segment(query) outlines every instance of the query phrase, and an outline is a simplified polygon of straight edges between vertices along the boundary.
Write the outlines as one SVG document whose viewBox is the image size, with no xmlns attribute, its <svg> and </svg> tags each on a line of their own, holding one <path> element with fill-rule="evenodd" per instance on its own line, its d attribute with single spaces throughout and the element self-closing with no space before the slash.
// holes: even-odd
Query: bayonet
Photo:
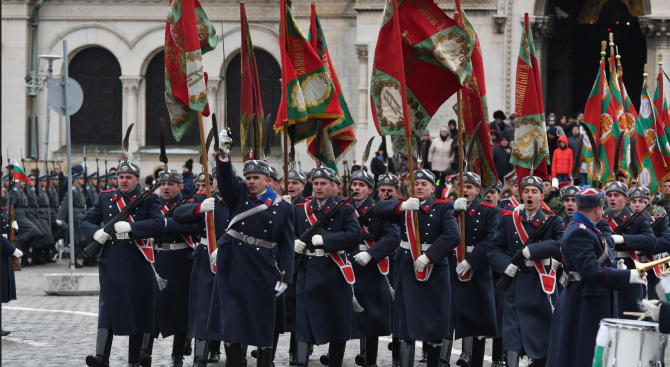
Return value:
<svg viewBox="0 0 670 367">
<path fill-rule="evenodd" d="M 83 174 L 84 182 L 82 186 L 82 190 L 84 195 L 85 203 L 87 202 L 87 185 L 88 183 L 87 166 L 86 149 L 84 144 L 83 149 L 83 166 L 84 164 L 83 170 Z"/>
</svg>

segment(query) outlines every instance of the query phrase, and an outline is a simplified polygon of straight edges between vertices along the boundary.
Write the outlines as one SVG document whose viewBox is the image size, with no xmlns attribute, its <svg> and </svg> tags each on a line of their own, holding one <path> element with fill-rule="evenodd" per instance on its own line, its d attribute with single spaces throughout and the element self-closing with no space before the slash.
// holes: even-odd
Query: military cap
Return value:
<svg viewBox="0 0 670 367">
<path fill-rule="evenodd" d="M 575 197 L 578 192 L 582 190 L 581 188 L 577 186 L 568 185 L 561 188 L 560 191 L 561 198 L 564 199 L 570 197 Z"/>
<path fill-rule="evenodd" d="M 532 176 L 527 176 L 522 179 L 521 184 L 519 188 L 522 192 L 525 187 L 529 186 L 533 186 L 538 188 L 542 194 L 543 193 L 544 193 L 545 188 L 543 182 L 543 181 L 540 177 Z"/>
<path fill-rule="evenodd" d="M 45 174 L 43 174 L 39 176 L 39 180 L 41 181 L 46 180 L 46 176 L 48 175 Z"/>
<path fill-rule="evenodd" d="M 245 176 L 253 173 L 262 174 L 266 176 L 271 177 L 272 173 L 270 167 L 266 162 L 259 160 L 249 160 L 244 162 L 243 175 Z"/>
<path fill-rule="evenodd" d="M 205 182 L 205 175 L 204 171 L 201 171 L 197 173 L 195 177 L 194 182 Z M 210 183 L 214 182 L 211 174 L 209 176 L 210 179 Z"/>
<path fill-rule="evenodd" d="M 2 177 L 3 182 L 4 181 L 8 179 L 8 174 L 4 174 Z"/>
<path fill-rule="evenodd" d="M 611 192 L 618 192 L 626 196 L 628 196 L 628 188 L 624 183 L 617 181 L 613 181 L 609 183 L 608 183 L 605 188 L 605 194 L 609 194 Z"/>
<path fill-rule="evenodd" d="M 140 175 L 140 168 L 137 164 L 130 162 L 120 162 L 117 168 L 116 175 L 124 173 L 129 173 L 137 176 L 138 178 Z"/>
<path fill-rule="evenodd" d="M 313 169 L 312 168 L 311 175 L 312 179 L 324 178 L 334 182 L 335 173 L 332 169 L 325 167 L 317 167 Z"/>
<path fill-rule="evenodd" d="M 59 175 L 57 173 L 53 173 L 49 175 L 49 180 L 59 180 Z M 101 177 L 102 179 L 102 176 Z"/>
<path fill-rule="evenodd" d="M 88 178 L 86 179 L 96 179 L 97 175 L 97 174 L 98 173 L 94 172 L 92 173 L 86 177 Z"/>
<path fill-rule="evenodd" d="M 82 178 L 81 177 L 83 176 L 83 172 L 81 172 L 73 171 L 72 174 L 72 179 Z"/>
<path fill-rule="evenodd" d="M 463 174 L 464 180 L 464 184 L 467 183 L 475 185 L 477 187 L 481 188 L 481 180 L 480 176 L 475 173 L 471 172 L 466 172 Z M 460 174 L 458 176 L 460 181 Z"/>
<path fill-rule="evenodd" d="M 391 186 L 397 188 L 399 188 L 400 184 L 400 179 L 396 176 L 389 172 L 378 176 L 378 185 L 381 186 Z"/>
<path fill-rule="evenodd" d="M 435 176 L 430 170 L 424 169 L 418 169 L 414 171 L 415 180 L 422 179 L 427 180 L 430 182 L 434 185 L 435 185 Z"/>
<path fill-rule="evenodd" d="M 630 199 L 637 198 L 641 198 L 649 200 L 651 200 L 650 191 L 648 188 L 642 187 L 635 187 L 631 189 L 630 189 L 628 197 Z"/>
<path fill-rule="evenodd" d="M 34 175 L 35 174 L 31 173 L 27 175 L 27 178 L 31 180 L 34 180 Z"/>
<path fill-rule="evenodd" d="M 374 179 L 371 175 L 366 172 L 362 170 L 358 170 L 360 171 L 353 172 L 351 177 L 351 181 L 358 180 L 363 182 L 367 184 L 370 188 L 374 188 L 375 183 Z"/>
<path fill-rule="evenodd" d="M 491 190 L 496 190 L 498 194 L 501 194 L 502 192 L 502 188 L 503 186 L 501 181 L 499 179 L 498 182 Z"/>
<path fill-rule="evenodd" d="M 292 169 L 288 171 L 288 179 L 291 180 L 295 180 L 300 182 L 304 184 L 306 184 L 307 180 L 307 177 L 305 173 L 301 171 L 293 169 Z"/>
<path fill-rule="evenodd" d="M 181 173 L 180 173 L 176 170 L 165 170 L 158 173 L 158 178 L 159 182 L 175 182 L 179 184 L 183 184 L 183 177 Z M 204 173 L 203 176 L 204 178 Z"/>
<path fill-rule="evenodd" d="M 108 173 L 105 177 L 107 178 L 105 179 L 115 178 L 117 177 L 116 173 L 116 169 L 115 171 Z"/>
<path fill-rule="evenodd" d="M 576 205 L 581 208 L 603 206 L 606 200 L 605 193 L 601 190 L 590 188 L 583 190 L 579 191 L 576 195 Z"/>
</svg>

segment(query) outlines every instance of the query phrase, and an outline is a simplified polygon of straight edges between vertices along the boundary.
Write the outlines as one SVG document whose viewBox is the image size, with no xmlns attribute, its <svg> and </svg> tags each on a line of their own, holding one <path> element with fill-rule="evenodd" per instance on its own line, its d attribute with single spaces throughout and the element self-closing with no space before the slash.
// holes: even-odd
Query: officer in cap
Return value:
<svg viewBox="0 0 670 367">
<path fill-rule="evenodd" d="M 653 252 L 657 245 L 654 233 L 645 215 L 640 215 L 627 229 L 623 235 L 613 234 L 612 237 L 615 244 L 614 255 L 617 261 L 617 267 L 623 269 L 635 269 L 633 259 L 639 259 L 639 255 Z M 626 185 L 617 181 L 612 181 L 605 186 L 608 207 L 604 212 L 604 218 L 609 224 L 613 231 L 633 214 L 625 205 L 628 198 L 628 189 Z M 636 318 L 631 316 L 625 316 L 622 312 L 635 312 L 639 310 L 638 301 L 644 298 L 645 294 L 643 284 L 628 284 L 626 292 L 617 292 L 619 318 Z"/>
<path fill-rule="evenodd" d="M 154 289 L 155 297 L 155 311 L 156 329 L 155 334 L 144 334 L 143 339 L 141 358 L 142 365 L 150 365 L 154 338 L 160 333 L 164 338 L 174 335 L 170 366 L 183 366 L 183 354 L 189 328 L 189 280 L 191 276 L 193 265 L 193 258 L 192 253 L 196 246 L 197 241 L 192 240 L 200 235 L 196 224 L 189 224 L 183 225 L 176 222 L 173 217 L 169 216 L 164 218 L 165 230 L 162 236 L 153 240 L 153 248 L 155 256 L 155 266 L 157 271 L 161 276 L 169 281 L 169 286 L 161 292 L 157 284 Z M 162 206 L 161 211 L 165 214 L 182 200 L 181 191 L 183 187 L 183 179 L 181 173 L 175 170 L 163 170 L 158 175 L 158 179 L 161 184 L 159 192 Z"/>
<path fill-rule="evenodd" d="M 524 245 L 532 234 L 553 214 L 545 213 L 540 206 L 545 188 L 541 178 L 527 175 L 521 182 L 521 193 L 524 204 L 511 211 L 504 211 L 496 232 L 488 247 L 488 257 L 493 269 L 499 273 L 514 278 L 506 294 L 502 336 L 503 340 L 503 348 L 506 352 L 506 366 L 511 367 L 518 367 L 520 357 L 524 354 L 533 359 L 535 367 L 542 367 L 546 366 L 553 307 L 558 299 L 555 281 L 555 272 L 561 262 L 551 260 L 552 255 L 560 259 L 560 245 L 564 230 L 562 223 L 556 221 L 544 232 L 540 242 Z M 512 257 L 522 248 L 528 273 L 519 272 L 519 267 L 511 263 Z"/>
<path fill-rule="evenodd" d="M 414 362 L 414 341 L 427 341 L 427 367 L 438 367 L 440 360 L 440 353 L 443 339 L 449 338 L 449 324 L 451 301 L 450 271 L 448 258 L 460 241 L 460 235 L 454 213 L 453 202 L 449 200 L 433 200 L 432 195 L 435 189 L 435 176 L 430 170 L 418 169 L 414 172 L 415 180 L 415 197 L 396 201 L 384 201 L 377 205 L 375 213 L 383 221 L 388 221 L 401 226 L 400 254 L 394 256 L 396 277 L 395 291 L 396 299 L 393 312 L 393 334 L 400 340 L 399 355 L 401 367 L 411 367 Z M 408 238 L 408 232 L 419 232 L 421 252 L 417 252 L 416 238 Z M 419 228 L 415 228 L 410 211 L 414 211 L 418 218 Z M 431 302 L 424 302 L 429 295 Z"/>
<path fill-rule="evenodd" d="M 566 290 L 561 295 L 553 315 L 553 324 L 551 329 L 548 359 L 548 366 L 590 366 L 593 362 L 596 337 L 598 333 L 600 320 L 607 318 L 618 318 L 612 311 L 615 300 L 614 290 L 625 292 L 629 284 L 644 284 L 644 280 L 635 269 L 617 269 L 616 262 L 612 249 L 612 233 L 606 221 L 602 219 L 605 195 L 601 190 L 587 189 L 578 192 L 575 196 L 577 209 L 567 226 L 562 241 L 561 249 L 567 275 Z"/>
<path fill-rule="evenodd" d="M 91 367 L 108 367 L 113 335 L 129 335 L 128 352 L 128 367 L 139 367 L 143 334 L 155 334 L 155 282 L 164 282 L 156 272 L 153 265 L 154 255 L 153 249 L 142 240 L 162 237 L 165 227 L 165 219 L 161 211 L 162 206 L 159 196 L 152 194 L 146 196 L 133 211 L 126 221 L 119 221 L 114 224 L 116 242 L 111 243 L 111 237 L 99 224 L 114 218 L 124 207 L 140 197 L 142 191 L 139 186 L 140 168 L 136 163 L 121 161 L 117 169 L 119 188 L 101 192 L 93 206 L 81 219 L 79 227 L 87 239 L 103 244 L 99 262 L 99 272 L 100 284 L 98 325 L 95 355 L 86 356 L 86 364 Z"/>
<path fill-rule="evenodd" d="M 443 341 L 441 360 L 448 365 L 451 354 L 452 340 L 462 339 L 462 352 L 457 364 L 482 366 L 486 341 L 483 337 L 493 337 L 497 336 L 494 293 L 491 269 L 487 255 L 488 244 L 495 234 L 498 222 L 498 208 L 480 200 L 481 188 L 481 177 L 473 172 L 466 172 L 458 177 L 464 181 L 464 197 L 454 201 L 454 216 L 458 222 L 460 218 L 459 211 L 465 211 L 465 249 L 461 245 L 449 255 L 449 267 L 451 271 L 451 290 L 452 294 L 451 317 L 449 337 Z M 459 262 L 458 251 L 465 251 L 464 260 Z M 451 336 L 455 330 L 455 337 Z"/>
<path fill-rule="evenodd" d="M 86 207 L 91 208 L 97 199 L 98 194 L 99 196 L 97 173 L 93 172 L 87 176 L 86 193 Z"/>
<path fill-rule="evenodd" d="M 497 184 L 487 192 L 485 196 L 485 200 L 487 203 L 499 208 L 499 204 L 501 199 L 502 187 L 502 182 L 499 180 Z"/>
<path fill-rule="evenodd" d="M 284 195 L 284 199 L 290 202 L 294 205 L 305 202 L 305 198 L 303 195 L 304 188 L 307 181 L 307 177 L 305 173 L 301 171 L 294 169 L 290 169 L 288 172 L 288 191 L 287 195 Z"/>
<path fill-rule="evenodd" d="M 565 229 L 577 210 L 576 199 L 576 194 L 582 189 L 577 186 L 570 185 L 569 182 L 564 182 L 564 186 L 560 188 L 561 199 L 565 208 L 566 213 L 562 219 Z"/>
<path fill-rule="evenodd" d="M 68 216 L 72 214 L 73 219 L 75 248 L 80 257 L 87 259 L 87 256 L 82 253 L 88 242 L 87 236 L 83 233 L 80 222 L 81 218 L 86 214 L 86 200 L 82 188 L 84 184 L 83 171 L 77 171 L 73 170 L 71 173 L 72 177 L 72 188 L 66 192 L 60 204 L 57 219 L 65 223 L 68 223 Z M 73 197 L 73 212 L 69 214 L 68 197 L 71 193 Z M 84 266 L 80 264 L 75 260 L 75 268 L 81 268 Z M 85 263 L 90 266 L 95 266 L 90 260 Z M 104 221 L 99 221 L 98 224 L 102 223 Z"/>
</svg>

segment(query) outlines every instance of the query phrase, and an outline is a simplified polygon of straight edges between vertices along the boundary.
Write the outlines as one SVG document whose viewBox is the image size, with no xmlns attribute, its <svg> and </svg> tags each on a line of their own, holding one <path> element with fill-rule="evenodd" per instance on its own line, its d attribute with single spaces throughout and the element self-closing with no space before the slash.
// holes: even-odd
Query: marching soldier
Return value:
<svg viewBox="0 0 670 367">
<path fill-rule="evenodd" d="M 352 312 L 351 338 L 360 339 L 365 351 L 364 356 L 364 367 L 376 367 L 379 337 L 392 334 L 392 306 L 391 285 L 388 279 L 390 256 L 399 246 L 400 242 L 398 227 L 389 222 L 383 222 L 372 213 L 372 217 L 364 215 L 369 211 L 374 211 L 374 202 L 370 196 L 374 189 L 375 181 L 373 177 L 365 171 L 360 170 L 353 173 L 351 177 L 352 196 L 360 227 L 363 234 L 362 243 L 353 251 L 348 254 L 356 279 L 354 294 L 363 309 L 362 313 Z"/>
<path fill-rule="evenodd" d="M 442 340 L 448 338 L 451 298 L 451 287 L 448 257 L 461 240 L 453 209 L 453 202 L 449 200 L 433 200 L 432 195 L 435 189 L 435 177 L 431 171 L 424 169 L 419 169 L 414 172 L 415 178 L 415 198 L 403 199 L 396 201 L 383 201 L 376 207 L 375 214 L 383 221 L 388 221 L 401 226 L 401 245 L 394 257 L 395 285 L 395 296 L 393 322 L 393 335 L 400 340 L 399 355 L 401 367 L 414 366 L 414 340 L 427 341 L 427 367 L 436 367 L 439 363 Z M 415 231 L 420 233 L 421 253 L 417 253 Z M 418 215 L 419 228 L 414 228 L 413 215 Z"/>
<path fill-rule="evenodd" d="M 521 200 L 519 194 L 519 190 L 517 182 L 517 177 L 515 176 L 512 180 L 509 187 L 512 191 L 512 195 L 508 198 L 502 199 L 499 204 L 502 209 L 504 209 L 508 206 L 515 208 L 521 204 Z"/>
<path fill-rule="evenodd" d="M 87 176 L 86 195 L 86 207 L 91 208 L 97 199 L 99 192 L 97 188 L 98 186 L 98 180 L 96 176 L 97 174 L 95 171 Z"/>
<path fill-rule="evenodd" d="M 379 176 L 377 181 L 378 191 L 380 201 L 393 201 L 398 200 L 399 193 L 400 181 L 398 177 L 390 172 Z M 392 265 L 393 261 L 390 262 Z"/>
<path fill-rule="evenodd" d="M 605 196 L 602 191 L 595 189 L 586 189 L 576 194 L 576 202 L 577 210 L 565 230 L 561 245 L 563 261 L 569 274 L 568 281 L 555 309 L 551 331 L 547 367 L 586 367 L 592 365 L 596 339 L 601 319 L 617 317 L 613 309 L 616 300 L 613 290 L 625 291 L 629 284 L 645 284 L 636 270 L 617 269 L 614 255 L 611 248 L 613 244 L 612 233 L 607 221 L 602 219 Z"/>
<path fill-rule="evenodd" d="M 540 206 L 545 188 L 540 177 L 528 176 L 521 181 L 521 189 L 524 206 L 520 206 L 516 210 L 503 212 L 498 228 L 488 247 L 488 257 L 492 267 L 497 272 L 513 278 L 512 282 L 506 292 L 502 337 L 507 367 L 518 367 L 519 358 L 525 354 L 534 360 L 534 367 L 542 367 L 546 365 L 553 307 L 558 299 L 558 295 L 555 290 L 557 261 L 552 261 L 551 256 L 560 259 L 560 245 L 564 230 L 562 223 L 555 221 L 544 233 L 541 241 L 524 246 L 530 237 L 551 215 L 544 212 Z M 510 262 L 513 256 L 522 249 L 526 268 L 530 269 L 529 273 L 519 272 L 520 268 Z"/>
<path fill-rule="evenodd" d="M 328 366 L 341 367 L 347 340 L 351 339 L 351 314 L 353 301 L 352 294 L 352 286 L 356 280 L 345 251 L 354 251 L 361 241 L 361 229 L 355 217 L 355 210 L 347 203 L 340 205 L 336 203 L 334 198 L 337 193 L 332 191 L 335 177 L 334 171 L 328 168 L 318 167 L 311 171 L 314 199 L 295 206 L 295 253 L 302 255 L 297 265 L 298 273 L 296 304 L 296 357 L 298 366 L 308 367 L 309 344 L 329 344 Z M 332 219 L 323 229 L 331 233 L 326 235 L 315 234 L 311 239 L 314 250 L 307 249 L 307 244 L 298 238 L 331 210 L 338 210 Z"/>
<path fill-rule="evenodd" d="M 50 258 L 49 253 L 55 242 L 49 220 L 51 212 L 49 197 L 47 196 L 45 188 L 47 184 L 46 179 L 46 174 L 39 176 L 39 186 L 35 191 L 37 198 L 37 210 L 39 219 L 38 222 L 41 226 L 45 235 L 42 239 L 40 247 L 33 249 L 32 264 L 40 264 L 53 263 L 57 262 Z"/>
<path fill-rule="evenodd" d="M 460 221 L 459 212 L 465 210 L 465 248 L 460 247 L 449 255 L 449 267 L 451 271 L 451 288 L 452 296 L 450 330 L 449 337 L 442 342 L 441 362 L 448 367 L 451 355 L 452 339 L 462 339 L 462 353 L 457 364 L 482 367 L 486 342 L 485 337 L 493 337 L 497 336 L 495 302 L 491 269 L 487 255 L 487 247 L 496 232 L 498 221 L 498 208 L 479 199 L 481 191 L 481 179 L 476 173 L 466 172 L 461 176 L 464 182 L 464 197 L 454 201 L 454 216 Z M 458 262 L 458 251 L 467 251 L 463 262 Z"/>
<path fill-rule="evenodd" d="M 303 195 L 304 188 L 307 181 L 307 177 L 305 173 L 299 170 L 291 169 L 288 173 L 288 194 L 283 197 L 290 201 L 292 205 L 296 205 L 305 202 L 305 198 Z"/>
<path fill-rule="evenodd" d="M 640 215 L 625 231 L 623 235 L 612 234 L 615 246 L 614 253 L 619 268 L 635 269 L 633 259 L 639 260 L 638 253 L 650 253 L 656 248 L 657 244 L 653 231 L 644 215 Z M 617 181 L 612 181 L 605 186 L 608 208 L 604 213 L 604 218 L 610 225 L 613 232 L 633 214 L 625 205 L 628 198 L 628 189 L 625 184 Z M 618 318 L 635 318 L 630 316 L 624 316 L 622 312 L 639 310 L 638 301 L 644 298 L 644 286 L 640 284 L 628 284 L 626 292 L 617 292 Z"/>
<path fill-rule="evenodd" d="M 489 191 L 485 196 L 485 201 L 489 204 L 496 206 L 494 207 L 499 207 L 500 200 L 500 196 L 502 191 L 502 182 L 498 180 L 498 183 L 492 188 Z"/>
<path fill-rule="evenodd" d="M 145 333 L 155 334 L 155 304 L 154 282 L 161 280 L 153 268 L 153 250 L 143 240 L 162 236 L 165 226 L 165 219 L 161 211 L 162 206 L 157 195 L 149 194 L 125 221 L 115 222 L 114 227 L 117 242 L 111 243 L 111 237 L 99 225 L 112 219 L 134 200 L 138 199 L 142 192 L 138 185 L 140 174 L 139 166 L 130 162 L 120 162 L 117 171 L 119 175 L 119 188 L 101 192 L 93 206 L 81 219 L 79 227 L 87 239 L 93 240 L 103 245 L 99 261 L 99 271 L 100 285 L 98 326 L 96 344 L 96 354 L 87 356 L 85 361 L 89 367 L 108 367 L 113 335 L 129 335 L 128 367 L 139 367 L 142 340 Z M 81 192 L 77 186 L 72 189 L 73 193 Z M 80 176 L 77 180 L 84 181 Z"/>
<path fill-rule="evenodd" d="M 82 254 L 83 248 L 87 245 L 88 241 L 81 229 L 80 220 L 86 213 L 86 202 L 82 188 L 84 183 L 83 172 L 72 171 L 72 187 L 64 196 L 60 204 L 57 219 L 63 222 L 68 222 L 68 215 L 73 214 L 74 238 L 74 244 L 76 253 L 85 258 L 84 263 L 90 266 L 94 266 L 86 256 Z M 69 213 L 68 203 L 70 192 L 73 194 L 73 213 Z M 75 268 L 82 268 L 84 265 L 78 263 L 75 258 Z"/>
<path fill-rule="evenodd" d="M 193 265 L 192 251 L 196 248 L 191 236 L 199 236 L 198 227 L 194 224 L 178 224 L 173 217 L 166 217 L 165 222 L 165 232 L 153 245 L 155 256 L 155 266 L 158 273 L 169 282 L 169 286 L 161 292 L 157 284 L 154 289 L 155 299 L 156 335 L 144 334 L 141 355 L 141 365 L 147 367 L 151 365 L 151 356 L 153 345 L 153 339 L 160 333 L 165 338 L 174 335 L 170 367 L 181 367 L 183 363 L 183 354 L 189 328 L 189 282 Z M 161 183 L 160 194 L 163 206 L 161 210 L 164 215 L 182 199 L 180 192 L 183 182 L 182 175 L 176 170 L 160 171 L 158 179 Z"/>
<path fill-rule="evenodd" d="M 565 208 L 565 214 L 562 219 L 565 228 L 566 228 L 577 210 L 576 199 L 576 194 L 581 190 L 579 187 L 570 185 L 569 184 L 560 189 L 562 202 Z"/>
<path fill-rule="evenodd" d="M 26 182 L 21 180 L 15 183 L 11 197 L 11 206 L 14 206 L 15 220 L 21 229 L 16 240 L 21 246 L 21 250 L 26 256 L 22 256 L 21 261 L 22 267 L 29 267 L 34 265 L 28 262 L 27 255 L 30 248 L 38 244 L 45 235 L 44 231 L 32 217 L 30 213 L 29 202 L 26 192 L 31 190 L 26 190 Z"/>
<path fill-rule="evenodd" d="M 495 284 L 501 279 L 501 274 L 491 267 L 492 275 L 492 281 L 494 285 L 494 294 L 495 300 L 497 334 L 492 340 L 492 367 L 503 367 L 503 353 L 502 330 L 502 325 L 505 303 L 505 291 L 495 286 Z M 499 205 L 500 201 L 500 197 L 502 190 L 502 182 L 500 180 L 487 194 L 485 198 L 487 203 L 494 206 L 496 210 L 498 221 L 500 220 L 502 210 Z"/>
<path fill-rule="evenodd" d="M 257 366 L 262 367 L 271 367 L 277 338 L 275 334 L 277 298 L 289 287 L 293 271 L 293 208 L 267 186 L 270 169 L 266 162 L 254 160 L 245 161 L 243 173 L 246 179 L 245 184 L 241 184 L 234 174 L 227 146 L 232 142 L 225 129 L 219 135 L 220 149 L 217 159 L 217 174 L 220 194 L 228 207 L 231 218 L 227 231 L 217 242 L 222 253 L 221 262 L 217 261 L 218 249 L 212 255 L 217 267 L 216 281 L 219 300 L 224 307 L 219 307 L 219 322 L 214 325 L 210 314 L 210 329 L 220 331 L 223 335 L 225 352 L 230 367 L 239 367 L 243 366 L 242 344 L 257 346 Z"/>
</svg>

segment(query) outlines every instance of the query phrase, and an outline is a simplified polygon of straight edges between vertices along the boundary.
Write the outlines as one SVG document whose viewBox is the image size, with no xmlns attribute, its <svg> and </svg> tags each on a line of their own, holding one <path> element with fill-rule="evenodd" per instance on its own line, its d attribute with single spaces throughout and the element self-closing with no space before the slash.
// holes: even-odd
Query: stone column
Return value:
<svg viewBox="0 0 670 367">
<path fill-rule="evenodd" d="M 543 98 L 546 98 L 547 94 L 547 66 L 548 50 L 550 39 L 553 35 L 555 27 L 555 23 L 553 19 L 547 16 L 537 16 L 529 18 L 529 21 L 533 36 L 533 41 L 540 71 Z"/>
<path fill-rule="evenodd" d="M 216 77 L 208 77 L 207 93 L 210 112 L 211 113 L 215 113 L 217 117 L 217 127 L 220 131 L 222 125 L 223 119 L 223 110 L 219 103 L 218 93 L 222 78 Z M 212 125 L 212 117 L 210 113 L 210 116 L 211 117 L 203 118 L 203 124 L 205 133 L 206 131 L 205 137 L 211 129 Z M 208 160 L 210 159 L 208 156 Z"/>
<path fill-rule="evenodd" d="M 359 92 L 358 115 L 357 123 L 358 129 L 363 131 L 367 129 L 368 121 L 367 123 L 368 111 L 368 89 L 369 79 L 367 74 L 368 64 L 368 43 L 357 43 L 354 44 L 359 61 L 359 84 L 358 88 Z"/>
<path fill-rule="evenodd" d="M 648 74 L 647 83 L 649 84 L 651 94 L 656 89 L 655 79 L 658 75 L 659 70 L 658 59 L 658 54 L 663 54 L 664 70 L 670 70 L 667 65 L 670 65 L 670 18 L 653 18 L 650 16 L 640 16 L 639 19 L 642 32 L 645 36 L 647 44 L 647 70 Z"/>
<path fill-rule="evenodd" d="M 138 93 L 139 85 L 143 78 L 140 76 L 120 76 L 123 86 L 125 95 L 124 102 L 125 117 L 123 121 L 122 135 L 125 134 L 127 127 L 132 124 L 136 124 L 131 133 L 129 141 L 129 153 L 137 152 L 140 146 L 140 131 L 145 132 L 145 126 L 137 126 L 138 122 Z M 123 140 L 123 135 L 121 137 Z"/>
</svg>

